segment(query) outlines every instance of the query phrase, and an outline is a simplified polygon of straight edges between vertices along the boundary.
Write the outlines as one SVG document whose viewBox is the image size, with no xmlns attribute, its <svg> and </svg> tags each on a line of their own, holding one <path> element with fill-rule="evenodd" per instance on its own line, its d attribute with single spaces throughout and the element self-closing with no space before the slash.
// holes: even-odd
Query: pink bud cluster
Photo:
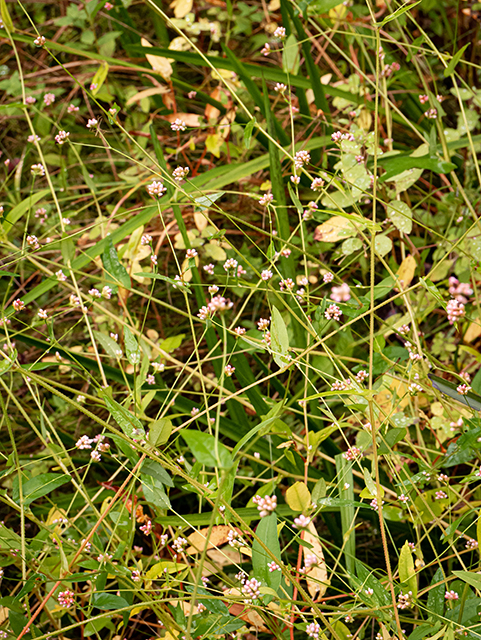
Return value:
<svg viewBox="0 0 481 640">
<path fill-rule="evenodd" d="M 253 499 L 253 501 L 257 506 L 261 518 L 267 516 L 274 511 L 277 507 L 277 498 L 275 495 L 262 497 L 260 495 L 256 495 Z"/>
</svg>

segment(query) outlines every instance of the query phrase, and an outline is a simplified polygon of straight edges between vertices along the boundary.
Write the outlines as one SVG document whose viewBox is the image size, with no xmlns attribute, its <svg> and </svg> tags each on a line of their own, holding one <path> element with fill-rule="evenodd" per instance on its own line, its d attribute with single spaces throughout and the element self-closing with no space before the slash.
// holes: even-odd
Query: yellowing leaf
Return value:
<svg viewBox="0 0 481 640">
<path fill-rule="evenodd" d="M 370 111 L 366 109 L 362 109 L 360 114 L 356 121 L 357 125 L 366 132 L 369 132 L 372 124 L 372 115 Z"/>
<path fill-rule="evenodd" d="M 314 241 L 331 242 L 336 242 L 356 234 L 356 230 L 353 224 L 347 219 L 341 216 L 334 216 L 320 225 L 315 229 L 314 236 Z"/>
<path fill-rule="evenodd" d="M 181 563 L 177 563 L 170 561 L 161 561 L 156 563 L 147 571 L 145 575 L 146 579 L 150 580 L 154 580 L 162 576 L 165 576 L 165 570 L 166 568 L 169 575 L 173 575 L 184 570 L 184 569 L 188 569 L 188 565 Z"/>
<path fill-rule="evenodd" d="M 401 583 L 405 583 L 409 592 L 410 590 L 415 598 L 417 594 L 417 583 L 412 552 L 407 541 L 406 541 L 402 547 L 399 559 L 399 578 Z"/>
<path fill-rule="evenodd" d="M 185 17 L 188 13 L 192 11 L 193 5 L 193 0 L 173 0 L 169 6 L 174 9 L 175 18 L 180 19 Z"/>
<path fill-rule="evenodd" d="M 380 234 L 375 237 L 375 251 L 378 255 L 382 257 L 391 251 L 392 247 L 392 240 L 388 236 L 383 234 Z"/>
<path fill-rule="evenodd" d="M 206 139 L 205 143 L 207 151 L 211 153 L 218 158 L 220 157 L 220 150 L 223 140 L 220 135 L 216 133 L 217 134 L 209 134 Z"/>
<path fill-rule="evenodd" d="M 212 241 L 204 247 L 204 249 L 206 254 L 211 258 L 216 261 L 224 261 L 227 259 L 227 255 L 223 248 L 214 241 Z M 197 214 L 200 215 L 202 214 Z"/>
<path fill-rule="evenodd" d="M 154 71 L 158 72 L 165 80 L 169 80 L 173 72 L 173 69 L 170 60 L 164 57 L 148 54 L 146 54 L 146 58 L 149 63 Z M 149 41 L 142 37 L 141 41 L 142 47 L 152 47 Z"/>
<path fill-rule="evenodd" d="M 106 79 L 109 69 L 109 65 L 105 62 L 103 62 L 95 74 L 92 80 L 92 84 L 94 87 L 92 90 L 92 94 L 93 96 L 97 95 Z"/>
<path fill-rule="evenodd" d="M 311 521 L 307 529 L 303 534 L 303 540 L 311 545 L 311 549 L 303 545 L 304 562 L 308 556 L 316 556 L 317 560 L 317 564 L 311 567 L 305 573 L 309 593 L 315 602 L 324 595 L 328 586 L 329 580 L 323 551 L 315 525 Z"/>
<path fill-rule="evenodd" d="M 183 262 L 182 265 L 183 281 L 186 282 L 190 282 L 193 276 L 192 271 L 192 270 L 188 268 L 189 266 L 190 259 L 186 258 Z M 199 257 L 195 256 L 194 260 L 197 267 L 199 264 Z"/>
<path fill-rule="evenodd" d="M 311 495 L 307 485 L 303 482 L 297 482 L 287 489 L 285 497 L 287 503 L 292 510 L 300 512 L 308 509 L 311 503 Z"/>
<path fill-rule="evenodd" d="M 209 220 L 205 212 L 195 212 L 194 215 L 194 221 L 196 226 L 199 231 L 203 231 L 207 226 L 209 222 Z"/>
<path fill-rule="evenodd" d="M 344 17 L 347 12 L 347 7 L 343 4 L 345 3 L 340 3 L 340 4 L 334 7 L 329 10 L 329 17 L 334 20 L 340 20 Z"/>
<path fill-rule="evenodd" d="M 410 284 L 414 276 L 416 268 L 416 261 L 412 255 L 408 255 L 402 262 L 398 270 L 397 274 L 400 283 L 403 289 L 406 289 Z"/>
<path fill-rule="evenodd" d="M 6 1 L 4 0 L 0 0 L 0 13 L 4 26 L 7 31 L 11 33 L 15 31 L 15 29 L 10 15 L 7 8 Z"/>
</svg>

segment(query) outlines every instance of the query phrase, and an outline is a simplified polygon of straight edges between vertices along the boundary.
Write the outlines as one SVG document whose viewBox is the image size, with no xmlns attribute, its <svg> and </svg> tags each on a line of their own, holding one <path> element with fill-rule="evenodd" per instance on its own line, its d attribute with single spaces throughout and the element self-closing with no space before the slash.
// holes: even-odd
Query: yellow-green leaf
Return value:
<svg viewBox="0 0 481 640">
<path fill-rule="evenodd" d="M 209 134 L 206 139 L 205 143 L 207 151 L 211 153 L 218 158 L 220 157 L 220 150 L 223 142 L 223 138 L 218 134 Z"/>
<path fill-rule="evenodd" d="M 5 0 L 0 0 L 0 13 L 3 24 L 7 32 L 11 32 L 15 31 L 12 20 L 8 11 Z"/>
<path fill-rule="evenodd" d="M 399 559 L 399 576 L 400 582 L 407 585 L 407 590 L 412 592 L 414 598 L 417 594 L 417 579 L 416 579 L 414 563 L 411 549 L 407 540 L 402 547 Z"/>
<path fill-rule="evenodd" d="M 95 74 L 92 80 L 92 84 L 94 87 L 91 92 L 93 96 L 97 95 L 105 81 L 109 70 L 109 65 L 105 62 L 103 62 Z"/>
<path fill-rule="evenodd" d="M 303 482 L 297 482 L 287 489 L 285 497 L 287 503 L 292 510 L 300 512 L 308 509 L 311 504 L 311 495 L 307 485 Z"/>
</svg>

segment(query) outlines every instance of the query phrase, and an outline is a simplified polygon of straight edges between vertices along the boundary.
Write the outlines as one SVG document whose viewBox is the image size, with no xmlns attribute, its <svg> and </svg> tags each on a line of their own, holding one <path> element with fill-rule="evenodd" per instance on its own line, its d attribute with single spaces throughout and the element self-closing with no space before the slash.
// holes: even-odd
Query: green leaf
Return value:
<svg viewBox="0 0 481 640">
<path fill-rule="evenodd" d="M 339 428 L 334 424 L 317 431 L 309 431 L 309 438 L 310 454 L 312 457 L 320 444 L 334 433 Z"/>
<path fill-rule="evenodd" d="M 377 487 L 371 475 L 368 470 L 369 469 L 364 468 L 363 471 L 364 480 L 366 485 L 366 488 L 369 492 L 370 496 L 375 497 L 377 496 Z M 381 497 L 382 497 L 384 493 L 381 486 Z"/>
<path fill-rule="evenodd" d="M 286 325 L 282 316 L 278 309 L 276 307 L 272 307 L 271 336 L 271 348 L 273 353 L 273 357 L 277 365 L 282 368 L 290 362 L 287 357 L 289 346 L 289 340 Z"/>
<path fill-rule="evenodd" d="M 148 439 L 151 444 L 155 447 L 157 447 L 167 442 L 171 434 L 172 430 L 172 420 L 165 418 L 157 420 L 150 424 Z"/>
<path fill-rule="evenodd" d="M 341 248 L 343 255 L 347 256 L 353 253 L 362 249 L 363 245 L 361 239 L 357 238 L 348 238 L 342 243 Z"/>
<path fill-rule="evenodd" d="M 250 148 L 251 140 L 253 131 L 256 124 L 256 118 L 252 118 L 246 126 L 244 130 L 244 135 L 243 140 L 245 149 L 249 149 Z"/>
<path fill-rule="evenodd" d="M 92 605 L 97 608 L 104 610 L 114 610 L 123 608 L 129 606 L 129 603 L 122 597 L 114 594 L 100 593 L 94 593 L 92 596 Z"/>
<path fill-rule="evenodd" d="M 444 77 L 448 77 L 453 74 L 456 66 L 459 62 L 464 52 L 471 43 L 467 43 L 467 44 L 457 51 L 456 53 L 452 58 L 448 65 L 444 70 Z"/>
<path fill-rule="evenodd" d="M 379 183 L 390 181 L 395 181 L 396 176 L 412 169 L 426 169 L 439 174 L 444 173 L 448 173 L 456 168 L 456 165 L 450 162 L 442 160 L 437 157 L 433 158 L 427 155 L 423 156 L 406 156 L 397 155 L 385 158 L 379 163 L 386 169 L 386 173 L 379 177 Z"/>
<path fill-rule="evenodd" d="M 92 84 L 97 86 L 91 91 L 93 96 L 96 96 L 99 92 L 107 77 L 109 69 L 108 63 L 104 61 L 100 66 L 94 76 L 92 80 Z"/>
<path fill-rule="evenodd" d="M 166 281 L 167 282 L 176 288 L 187 293 L 191 293 L 190 288 L 190 283 L 184 283 L 177 281 L 162 274 L 155 273 L 151 272 L 138 272 L 133 275 L 142 277 Z"/>
<path fill-rule="evenodd" d="M 137 341 L 135 337 L 126 324 L 124 327 L 124 340 L 126 353 L 128 361 L 131 365 L 135 365 L 139 364 L 141 357 L 141 352 Z"/>
<path fill-rule="evenodd" d="M 317 505 L 320 500 L 325 497 L 327 491 L 327 487 L 325 479 L 321 477 L 321 479 L 317 481 L 313 489 L 311 498 L 313 503 Z"/>
<path fill-rule="evenodd" d="M 419 279 L 423 287 L 439 302 L 444 306 L 445 302 L 443 297 L 436 285 L 428 278 L 419 277 Z"/>
<path fill-rule="evenodd" d="M 148 475 L 156 479 L 163 484 L 169 487 L 173 487 L 174 485 L 173 481 L 168 473 L 161 464 L 155 461 L 151 460 L 146 460 L 143 464 L 141 468 L 141 473 Z"/>
<path fill-rule="evenodd" d="M 480 574 L 467 571 L 463 571 L 459 570 L 460 571 L 452 571 L 453 574 L 468 584 L 474 587 L 479 590 L 481 590 L 481 576 Z"/>
<path fill-rule="evenodd" d="M 354 576 L 354 566 L 356 554 L 355 535 L 355 522 L 354 483 L 352 469 L 352 462 L 347 461 L 342 454 L 335 455 L 336 470 L 338 481 L 339 490 L 340 497 L 347 500 L 351 503 L 340 507 L 341 522 L 344 548 L 344 554 L 348 576 Z M 355 588 L 355 583 L 351 578 L 350 583 L 352 588 Z"/>
<path fill-rule="evenodd" d="M 101 345 L 107 354 L 116 359 L 122 356 L 122 350 L 119 344 L 109 336 L 93 329 L 93 333 L 96 339 Z"/>
<path fill-rule="evenodd" d="M 224 615 L 228 615 L 229 611 L 225 603 L 221 600 L 213 599 L 211 593 L 205 589 L 201 587 L 197 587 L 197 600 L 203 604 L 210 612 L 219 614 Z M 192 593 L 194 590 L 193 586 L 186 584 L 185 589 L 188 593 Z M 202 596 L 206 596 L 206 598 L 202 599 L 201 595 Z"/>
<path fill-rule="evenodd" d="M 398 18 L 405 13 L 410 10 L 416 7 L 423 0 L 419 0 L 413 3 L 410 2 L 405 4 L 404 6 L 400 7 L 395 11 L 386 17 L 378 26 L 382 28 L 387 23 Z"/>
<path fill-rule="evenodd" d="M 7 235 L 11 230 L 11 229 L 20 218 L 40 200 L 50 194 L 50 189 L 44 189 L 30 196 L 11 209 L 3 219 L 2 225 Z"/>
<path fill-rule="evenodd" d="M 371 588 L 374 593 L 374 597 L 378 604 L 382 606 L 387 606 L 392 605 L 390 595 L 387 590 L 382 584 L 360 561 L 356 559 L 355 561 L 356 573 L 358 577 L 362 582 L 362 587 L 364 591 L 367 588 Z"/>
<path fill-rule="evenodd" d="M 307 486 L 304 482 L 299 481 L 287 489 L 285 496 L 286 501 L 290 508 L 294 511 L 300 512 L 305 511 L 311 506 L 311 495 Z"/>
<path fill-rule="evenodd" d="M 388 254 L 392 249 L 392 240 L 386 235 L 381 234 L 375 237 L 375 253 L 382 257 Z"/>
<path fill-rule="evenodd" d="M 48 494 L 71 480 L 70 475 L 66 474 L 46 473 L 34 477 L 22 484 L 22 491 L 24 498 L 24 503 L 26 507 L 36 500 Z M 12 495 L 12 499 L 18 503 L 20 499 L 18 484 L 14 488 Z"/>
<path fill-rule="evenodd" d="M 171 509 L 171 504 L 162 484 L 158 479 L 147 474 L 143 479 L 142 486 L 145 499 L 160 509 Z"/>
<path fill-rule="evenodd" d="M 295 36 L 291 33 L 285 41 L 282 55 L 282 59 L 283 71 L 287 74 L 294 74 L 296 75 L 299 69 L 299 48 L 297 40 Z"/>
<path fill-rule="evenodd" d="M 185 334 L 176 334 L 178 335 L 171 336 L 163 340 L 159 344 L 159 349 L 168 353 L 169 353 L 180 347 L 185 337 Z"/>
<path fill-rule="evenodd" d="M 183 438 L 199 463 L 207 466 L 216 467 L 218 466 L 226 469 L 231 467 L 233 462 L 232 457 L 227 448 L 213 436 L 207 433 L 196 431 L 190 431 L 186 430 L 180 432 Z"/>
<path fill-rule="evenodd" d="M 459 394 L 456 390 L 457 385 L 433 374 L 429 373 L 428 375 L 433 385 L 433 387 L 452 398 L 476 411 L 481 411 L 481 397 L 471 392 L 467 394 Z"/>
<path fill-rule="evenodd" d="M 446 590 L 446 586 L 444 582 L 444 575 L 442 569 L 438 568 L 432 579 L 428 594 L 427 609 L 430 615 L 434 613 L 440 616 L 444 613 L 445 600 L 444 595 Z"/>
<path fill-rule="evenodd" d="M 388 204 L 387 211 L 387 215 L 397 229 L 404 233 L 409 234 L 412 230 L 412 211 L 406 203 L 398 200 L 394 200 Z"/>
<path fill-rule="evenodd" d="M 207 196 L 204 196 L 194 199 L 196 210 L 202 211 L 211 208 L 214 203 L 224 195 L 225 191 L 219 191 L 221 192 L 214 193 Z"/>
<path fill-rule="evenodd" d="M 8 620 L 15 637 L 19 637 L 24 629 L 28 624 L 28 619 L 25 615 L 18 613 L 11 608 L 8 612 Z M 34 637 L 40 637 L 42 634 L 38 628 L 38 627 L 32 625 L 30 628 L 30 632 L 23 636 L 26 640 L 30 640 Z"/>
<path fill-rule="evenodd" d="M 281 582 L 281 572 L 277 570 L 273 572 L 269 572 L 268 565 L 272 560 L 271 556 L 264 550 L 257 540 L 254 540 L 252 547 L 252 561 L 254 576 L 261 581 L 263 585 L 271 588 L 277 591 Z M 256 530 L 256 534 L 262 542 L 275 556 L 279 564 L 281 564 L 281 555 L 277 527 L 277 517 L 275 513 L 271 514 L 261 519 Z"/>
<path fill-rule="evenodd" d="M 118 403 L 105 391 L 101 390 L 99 394 L 104 400 L 107 408 L 118 425 L 129 438 L 142 439 L 146 438 L 144 428 L 139 419 L 124 407 Z"/>
<path fill-rule="evenodd" d="M 246 434 L 240 440 L 235 447 L 232 452 L 232 456 L 235 457 L 245 444 L 257 433 L 264 430 L 269 427 L 272 427 L 279 419 L 278 413 L 282 405 L 281 404 L 277 407 L 274 407 L 274 409 L 278 409 L 271 415 L 254 427 Z M 263 435 L 269 431 L 269 428 Z M 246 451 L 242 452 L 246 454 Z M 272 409 L 269 413 L 271 414 Z"/>
<path fill-rule="evenodd" d="M 120 285 L 126 289 L 130 289 L 131 283 L 130 277 L 124 266 L 123 266 L 119 260 L 117 252 L 113 244 L 111 236 L 106 237 L 106 244 L 102 259 L 103 265 L 105 269 L 113 278 L 116 285 Z"/>
<path fill-rule="evenodd" d="M 7 527 L 2 523 L 0 523 L 0 548 L 5 549 L 19 549 L 21 545 L 21 537 L 11 529 Z M 17 502 L 19 497 L 18 494 L 18 483 L 17 486 L 14 485 L 12 498 Z"/>
<path fill-rule="evenodd" d="M 417 582 L 412 552 L 408 542 L 406 541 L 401 549 L 399 560 L 399 565 L 398 569 L 400 582 L 406 584 L 407 590 L 412 592 L 414 599 L 417 594 Z"/>
<path fill-rule="evenodd" d="M 311 16 L 311 14 L 324 14 L 329 12 L 333 8 L 342 4 L 337 0 L 316 0 L 313 2 L 308 4 L 308 12 Z"/>
</svg>

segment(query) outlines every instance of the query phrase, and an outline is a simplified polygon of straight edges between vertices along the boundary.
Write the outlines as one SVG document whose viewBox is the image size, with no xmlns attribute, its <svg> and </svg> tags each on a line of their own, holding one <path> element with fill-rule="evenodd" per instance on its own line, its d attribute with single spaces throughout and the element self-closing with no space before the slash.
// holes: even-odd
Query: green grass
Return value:
<svg viewBox="0 0 481 640">
<path fill-rule="evenodd" d="M 274 637 L 280 640 L 480 638 L 481 580 L 479 576 L 481 408 L 479 164 L 481 90 L 479 81 L 478 24 L 458 3 L 335 3 L 325 0 L 275 3 L 129 0 L 53 3 L 1 1 L 3 57 L 0 62 L 1 177 L 0 280 L 1 307 L 0 417 L 1 422 L 0 635 L 7 638 L 192 639 Z"/>
</svg>

